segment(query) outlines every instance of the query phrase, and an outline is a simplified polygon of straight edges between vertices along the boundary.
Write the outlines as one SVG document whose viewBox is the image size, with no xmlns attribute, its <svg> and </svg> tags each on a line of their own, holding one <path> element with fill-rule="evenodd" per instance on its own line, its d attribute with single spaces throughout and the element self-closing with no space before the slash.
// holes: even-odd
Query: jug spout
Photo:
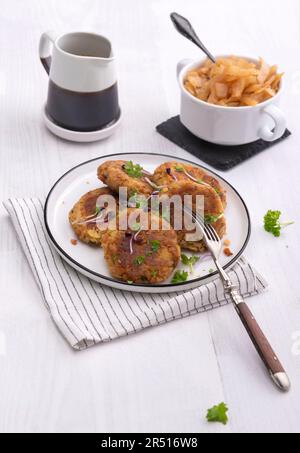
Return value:
<svg viewBox="0 0 300 453">
<path fill-rule="evenodd" d="M 82 32 L 72 32 L 74 33 L 69 33 L 62 36 L 57 40 L 57 44 L 58 48 L 70 57 L 74 57 L 76 58 L 80 57 L 86 60 L 95 60 L 100 62 L 104 60 L 109 60 L 113 59 L 113 54 L 111 42 L 105 37 L 94 33 Z"/>
<path fill-rule="evenodd" d="M 95 60 L 100 64 L 106 61 L 106 62 L 110 61 L 114 59 L 111 41 L 109 41 L 106 37 L 99 35 L 91 33 L 77 33 L 75 37 L 75 44 L 73 39 L 73 43 L 77 50 L 77 55 Z"/>
<path fill-rule="evenodd" d="M 91 63 L 92 63 L 99 67 L 99 68 L 112 62 L 115 60 L 113 53 L 110 53 L 109 56 L 97 57 L 91 57 L 90 59 Z"/>
</svg>

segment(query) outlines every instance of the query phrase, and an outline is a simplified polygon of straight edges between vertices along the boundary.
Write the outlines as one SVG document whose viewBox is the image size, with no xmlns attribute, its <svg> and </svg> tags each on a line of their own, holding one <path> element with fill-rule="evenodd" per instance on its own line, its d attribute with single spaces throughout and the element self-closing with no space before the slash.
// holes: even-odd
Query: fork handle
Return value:
<svg viewBox="0 0 300 453">
<path fill-rule="evenodd" d="M 236 310 L 241 320 L 257 351 L 275 383 L 281 390 L 286 391 L 290 390 L 290 381 L 284 369 L 277 356 L 273 350 L 269 342 L 254 317 L 247 304 L 244 301 L 234 304 Z"/>
</svg>

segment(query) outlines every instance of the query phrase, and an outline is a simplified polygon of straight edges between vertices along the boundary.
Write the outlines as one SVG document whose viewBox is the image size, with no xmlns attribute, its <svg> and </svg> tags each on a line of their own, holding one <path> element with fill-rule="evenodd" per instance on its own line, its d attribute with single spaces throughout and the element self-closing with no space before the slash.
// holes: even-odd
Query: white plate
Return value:
<svg viewBox="0 0 300 453">
<path fill-rule="evenodd" d="M 234 254 L 230 258 L 221 253 L 220 261 L 225 269 L 230 268 L 242 254 L 249 240 L 251 228 L 249 212 L 242 198 L 232 186 L 222 178 L 199 164 L 181 159 L 173 156 L 144 153 L 128 153 L 105 156 L 85 162 L 70 170 L 56 182 L 47 197 L 44 212 L 44 216 L 47 232 L 52 243 L 58 252 L 70 265 L 89 278 L 106 285 L 123 290 L 153 293 L 172 292 L 191 289 L 206 283 L 216 277 L 217 272 L 211 272 L 215 267 L 211 259 L 204 262 L 200 261 L 196 264 L 194 273 L 187 282 L 177 285 L 171 284 L 171 279 L 163 284 L 157 285 L 131 285 L 117 280 L 111 277 L 105 262 L 102 249 L 94 248 L 80 242 L 75 246 L 71 244 L 71 239 L 75 237 L 68 220 L 68 213 L 81 196 L 87 192 L 103 185 L 97 178 L 97 166 L 108 160 L 130 160 L 141 165 L 147 170 L 151 172 L 162 163 L 174 160 L 181 162 L 189 163 L 204 169 L 209 173 L 217 177 L 227 191 L 228 205 L 226 212 L 226 216 L 228 227 L 228 237 L 231 241 L 231 249 Z"/>
<path fill-rule="evenodd" d="M 55 135 L 59 137 L 69 141 L 85 143 L 98 141 L 103 140 L 111 136 L 119 127 L 121 123 L 122 117 L 121 111 L 117 120 L 104 127 L 101 129 L 95 131 L 85 132 L 75 131 L 66 129 L 54 123 L 51 119 L 47 114 L 46 110 L 46 106 L 44 106 L 43 111 L 43 116 L 44 122 L 47 128 Z"/>
</svg>

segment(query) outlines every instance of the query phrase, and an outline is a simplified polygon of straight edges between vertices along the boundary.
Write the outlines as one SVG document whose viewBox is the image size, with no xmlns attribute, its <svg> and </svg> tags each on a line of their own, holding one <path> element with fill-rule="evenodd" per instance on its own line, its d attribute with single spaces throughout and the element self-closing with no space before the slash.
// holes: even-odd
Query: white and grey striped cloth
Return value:
<svg viewBox="0 0 300 453">
<path fill-rule="evenodd" d="M 224 292 L 223 287 L 219 279 L 199 288 L 186 292 L 167 294 L 140 294 L 117 290 L 95 283 L 77 272 L 67 264 L 61 258 L 49 243 L 45 233 L 43 218 L 43 205 L 39 199 L 25 198 L 7 200 L 4 205 L 11 218 L 12 222 L 40 289 L 46 306 L 58 329 L 72 347 L 77 350 L 85 349 L 96 344 L 110 341 L 117 338 L 138 332 L 146 328 L 163 324 L 176 319 L 183 318 L 224 305 L 230 302 Z M 242 258 L 230 272 L 230 277 L 238 285 L 245 298 L 261 293 L 268 286 L 264 280 L 249 263 Z"/>
</svg>

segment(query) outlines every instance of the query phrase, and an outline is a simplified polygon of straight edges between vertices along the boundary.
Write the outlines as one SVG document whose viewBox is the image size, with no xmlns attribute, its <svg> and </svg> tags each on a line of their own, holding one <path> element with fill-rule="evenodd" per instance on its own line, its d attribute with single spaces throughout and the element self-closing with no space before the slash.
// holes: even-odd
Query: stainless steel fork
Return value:
<svg viewBox="0 0 300 453">
<path fill-rule="evenodd" d="M 212 255 L 214 261 L 223 283 L 225 291 L 231 298 L 234 303 L 235 308 L 251 340 L 268 371 L 273 381 L 280 390 L 287 391 L 290 389 L 290 381 L 285 371 L 278 358 L 267 339 L 244 300 L 240 292 L 238 287 L 233 284 L 229 276 L 224 270 L 219 261 L 219 257 L 222 249 L 222 243 L 220 238 L 214 228 L 210 224 L 206 224 L 200 216 L 193 213 L 192 215 L 194 220 L 202 233 L 207 246 Z"/>
</svg>

